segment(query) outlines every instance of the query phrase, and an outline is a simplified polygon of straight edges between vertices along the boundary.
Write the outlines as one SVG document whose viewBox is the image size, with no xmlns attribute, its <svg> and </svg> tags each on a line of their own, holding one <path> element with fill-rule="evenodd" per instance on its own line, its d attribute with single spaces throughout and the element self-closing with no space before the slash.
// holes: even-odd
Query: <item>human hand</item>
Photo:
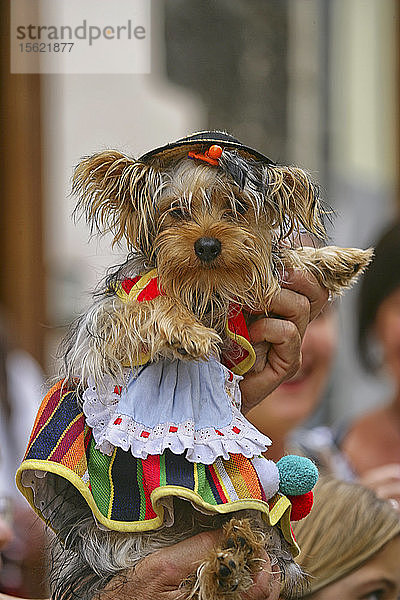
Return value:
<svg viewBox="0 0 400 600">
<path fill-rule="evenodd" d="M 217 543 L 222 533 L 219 529 L 202 533 L 169 547 L 157 551 L 140 561 L 136 567 L 124 573 L 124 576 L 114 578 L 100 595 L 100 600 L 163 600 L 184 600 L 183 589 L 179 587 L 182 581 L 195 572 L 200 563 L 206 559 L 209 553 Z M 243 597 L 243 600 L 278 600 L 280 591 L 280 578 L 278 573 L 274 573 L 266 553 L 262 571 L 255 576 L 253 588 Z"/>
<path fill-rule="evenodd" d="M 281 587 L 280 580 L 280 573 L 278 565 L 276 564 L 272 566 L 269 557 L 265 551 L 261 557 L 265 562 L 262 569 L 254 578 L 254 584 L 249 591 L 249 592 L 243 595 L 243 600 L 279 600 Z"/>
<path fill-rule="evenodd" d="M 378 497 L 389 500 L 395 509 L 400 512 L 400 463 L 394 463 L 381 466 L 368 470 L 359 480 L 360 483 L 374 491 Z"/>
<path fill-rule="evenodd" d="M 268 353 L 268 359 L 264 368 L 259 373 L 251 372 L 246 375 L 241 383 L 243 413 L 245 413 L 258 404 L 284 381 L 295 375 L 301 365 L 301 343 L 308 324 L 320 313 L 328 300 L 328 291 L 320 285 L 312 274 L 303 272 L 299 270 L 291 270 L 286 276 L 280 292 L 273 300 L 270 307 L 271 316 L 261 318 L 252 323 L 249 327 L 249 333 L 252 344 L 256 344 L 268 342 L 270 346 Z"/>
</svg>

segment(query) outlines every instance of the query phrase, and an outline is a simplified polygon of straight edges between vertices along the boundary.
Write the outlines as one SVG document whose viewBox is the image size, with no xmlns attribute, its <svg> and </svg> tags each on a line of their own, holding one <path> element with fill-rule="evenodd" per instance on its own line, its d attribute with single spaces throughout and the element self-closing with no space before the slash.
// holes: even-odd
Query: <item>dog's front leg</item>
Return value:
<svg viewBox="0 0 400 600">
<path fill-rule="evenodd" d="M 221 339 L 215 331 L 204 326 L 180 303 L 165 296 L 160 296 L 148 301 L 123 300 L 116 296 L 111 298 L 106 297 L 96 304 L 86 319 L 82 321 L 76 342 L 71 349 L 71 371 L 76 372 L 84 381 L 89 375 L 100 381 L 106 373 L 112 377 L 121 376 L 123 367 L 131 367 L 161 358 L 177 359 L 206 359 L 212 354 L 218 355 Z"/>
<path fill-rule="evenodd" d="M 165 296 L 160 296 L 146 303 L 149 310 L 148 318 L 143 323 L 145 330 L 140 333 L 149 351 L 151 360 L 159 357 L 185 359 L 206 359 L 212 354 L 219 355 L 219 345 L 222 340 L 214 330 L 206 327 L 189 311 L 180 303 L 176 299 L 172 299 Z"/>
</svg>

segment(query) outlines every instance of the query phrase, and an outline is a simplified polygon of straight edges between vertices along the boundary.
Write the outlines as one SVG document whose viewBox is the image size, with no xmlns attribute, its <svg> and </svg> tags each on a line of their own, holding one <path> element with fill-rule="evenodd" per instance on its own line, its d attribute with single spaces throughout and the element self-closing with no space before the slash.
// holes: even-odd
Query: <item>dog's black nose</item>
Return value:
<svg viewBox="0 0 400 600">
<path fill-rule="evenodd" d="M 197 240 L 194 244 L 194 249 L 196 254 L 202 262 L 208 263 L 212 261 L 220 254 L 221 250 L 221 242 L 216 238 L 206 237 L 202 237 Z"/>
</svg>

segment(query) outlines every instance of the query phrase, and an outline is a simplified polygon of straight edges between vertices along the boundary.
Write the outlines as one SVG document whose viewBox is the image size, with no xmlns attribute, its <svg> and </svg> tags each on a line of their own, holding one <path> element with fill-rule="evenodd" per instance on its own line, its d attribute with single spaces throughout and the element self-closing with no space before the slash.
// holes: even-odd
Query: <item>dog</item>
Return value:
<svg viewBox="0 0 400 600">
<path fill-rule="evenodd" d="M 55 529 L 61 542 L 52 575 L 54 599 L 66 599 L 73 593 L 89 600 L 113 578 L 155 550 L 175 543 L 210 527 L 224 527 L 223 542 L 182 586 L 182 597 L 200 600 L 239 600 L 252 583 L 252 577 L 260 568 L 263 548 L 281 570 L 283 598 L 292 598 L 303 582 L 303 576 L 291 557 L 295 546 L 288 523 L 298 497 L 308 497 L 315 479 L 311 466 L 295 460 L 301 479 L 314 481 L 297 489 L 282 483 L 290 470 L 258 457 L 271 441 L 254 429 L 240 413 L 240 378 L 250 370 L 262 371 L 268 359 L 268 344 L 253 348 L 247 336 L 247 324 L 269 312 L 271 302 L 281 288 L 286 272 L 296 268 L 311 274 L 334 296 L 349 288 L 371 260 L 372 251 L 350 248 L 302 246 L 295 242 L 305 231 L 314 238 L 325 238 L 324 217 L 317 187 L 303 169 L 279 165 L 224 132 L 201 132 L 147 153 L 137 161 L 117 151 L 104 151 L 83 159 L 74 171 L 73 192 L 78 196 L 77 212 L 83 212 L 92 228 L 113 232 L 114 245 L 124 240 L 130 252 L 125 263 L 110 273 L 91 307 L 73 327 L 64 344 L 63 382 L 53 389 L 39 417 L 17 483 L 37 511 Z M 161 488 L 161 474 L 143 509 L 150 512 L 133 531 L 122 525 L 113 503 L 102 513 L 94 504 L 87 488 L 88 476 L 64 462 L 60 471 L 47 465 L 55 450 L 38 460 L 32 449 L 46 424 L 39 426 L 50 405 L 61 405 L 70 403 L 71 421 L 62 421 L 63 436 L 78 422 L 82 422 L 82 440 L 90 427 L 92 436 L 85 447 L 93 497 L 96 493 L 94 472 L 111 473 L 118 461 L 134 460 L 143 487 L 165 467 L 167 485 Z M 207 502 L 198 489 L 200 479 L 212 487 L 211 470 L 230 474 L 233 461 L 245 461 L 263 483 L 256 499 L 236 497 L 225 504 Z M 193 485 L 167 479 L 172 472 L 184 470 Z M 233 411 L 227 422 L 219 401 Z M 271 516 L 274 506 L 281 516 L 273 524 Z M 188 394 L 195 398 L 188 413 Z M 207 408 L 198 411 L 200 400 Z M 114 504 L 120 492 L 114 491 Z"/>
</svg>

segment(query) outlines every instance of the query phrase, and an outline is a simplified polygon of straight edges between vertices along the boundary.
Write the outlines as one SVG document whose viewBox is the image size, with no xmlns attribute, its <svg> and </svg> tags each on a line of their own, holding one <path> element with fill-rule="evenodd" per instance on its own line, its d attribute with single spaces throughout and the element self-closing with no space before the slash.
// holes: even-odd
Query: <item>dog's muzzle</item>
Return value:
<svg viewBox="0 0 400 600">
<path fill-rule="evenodd" d="M 197 240 L 194 244 L 194 249 L 196 254 L 201 261 L 205 263 L 209 263 L 216 259 L 221 252 L 221 242 L 216 238 L 206 237 L 202 237 Z"/>
</svg>

